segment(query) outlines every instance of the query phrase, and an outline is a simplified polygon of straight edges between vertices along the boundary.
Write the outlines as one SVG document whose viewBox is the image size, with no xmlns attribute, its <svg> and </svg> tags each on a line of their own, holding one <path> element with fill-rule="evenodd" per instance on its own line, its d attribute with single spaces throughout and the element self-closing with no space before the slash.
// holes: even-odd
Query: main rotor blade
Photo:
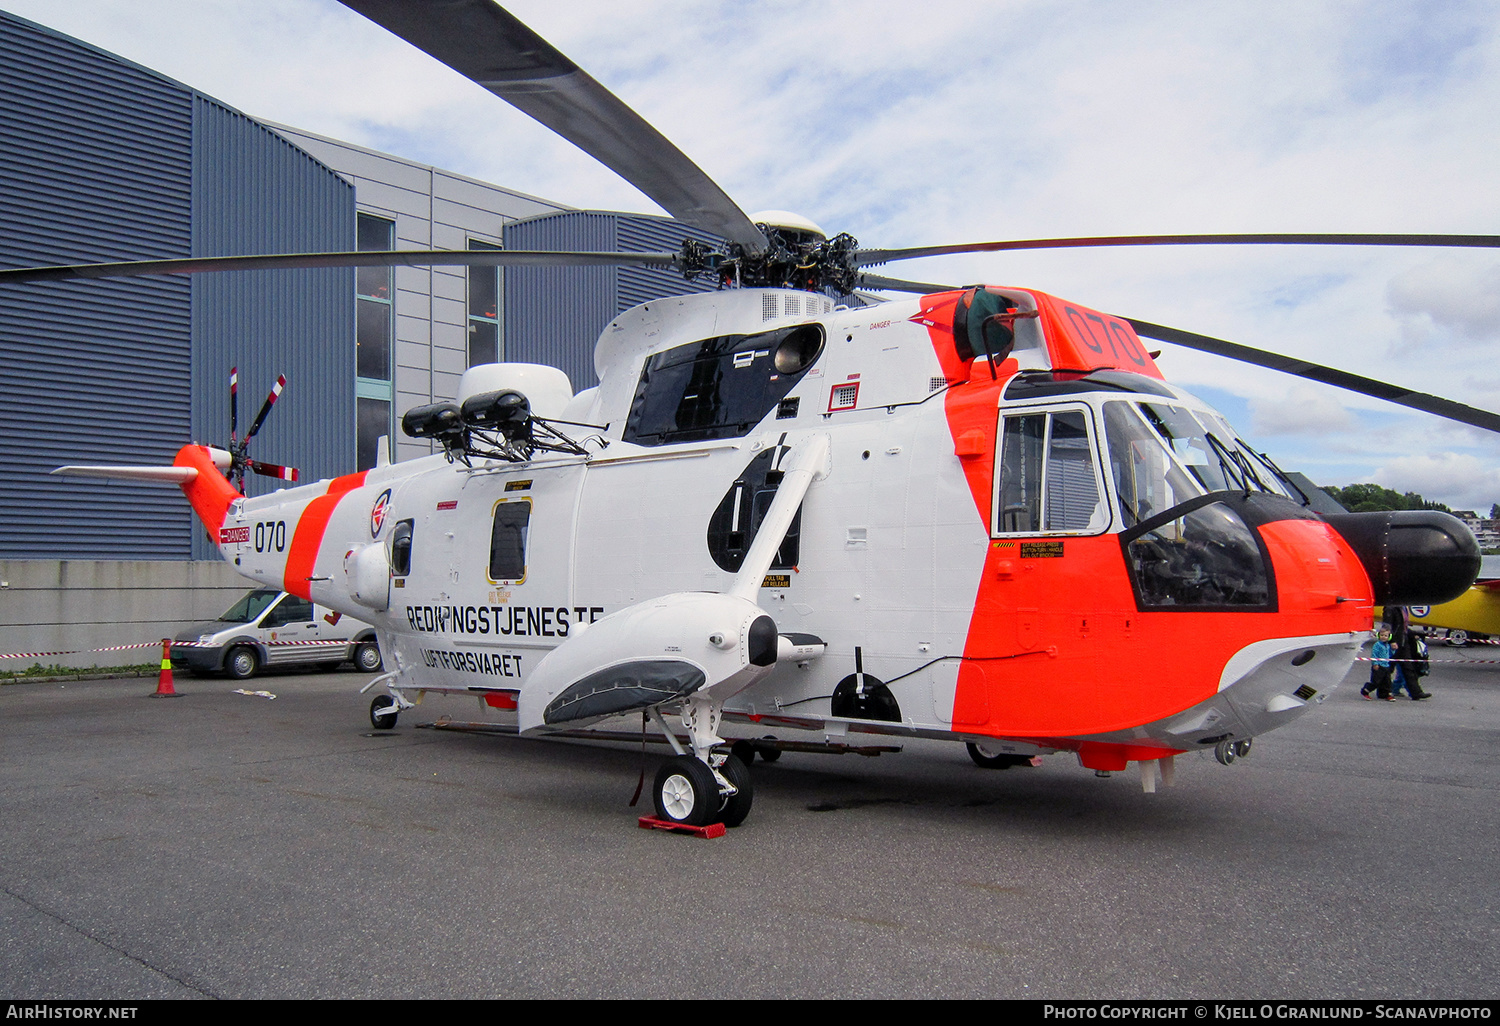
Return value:
<svg viewBox="0 0 1500 1026">
<path fill-rule="evenodd" d="M 0 270 L 0 286 L 27 282 L 169 274 L 187 274 L 241 270 L 377 266 L 516 266 L 549 267 L 615 265 L 677 266 L 677 255 L 669 252 L 596 252 L 397 250 L 184 258 L 55 266 Z"/>
<path fill-rule="evenodd" d="M 1217 234 L 1097 237 L 1017 240 L 895 249 L 870 249 L 855 251 L 854 262 L 856 266 L 865 266 L 906 259 L 967 253 L 1041 249 L 1181 245 L 1335 245 L 1500 248 L 1500 235 L 1458 235 L 1281 233 L 1277 234 Z"/>
<path fill-rule="evenodd" d="M 1500 432 L 1500 415 L 1425 393 L 1302 360 L 1241 345 L 1212 337 L 1124 317 L 1137 334 L 1323 383 L 1491 431 Z"/>
<path fill-rule="evenodd" d="M 931 294 L 957 290 L 959 286 L 917 282 L 865 273 L 860 275 L 857 287 L 888 291 L 893 291 L 923 294 Z"/>
<path fill-rule="evenodd" d="M 346 5 L 500 97 L 609 167 L 678 219 L 739 244 L 753 256 L 766 251 L 766 238 L 741 209 L 700 168 L 639 115 L 522 22 L 490 0 L 340 0 Z"/>
</svg>

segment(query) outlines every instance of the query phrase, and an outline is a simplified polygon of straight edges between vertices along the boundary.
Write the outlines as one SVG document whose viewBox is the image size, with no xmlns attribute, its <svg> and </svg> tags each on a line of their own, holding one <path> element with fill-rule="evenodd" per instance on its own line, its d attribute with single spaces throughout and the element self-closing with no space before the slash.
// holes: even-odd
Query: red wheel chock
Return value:
<svg viewBox="0 0 1500 1026">
<path fill-rule="evenodd" d="M 638 821 L 638 826 L 642 829 L 653 829 L 691 834 L 706 839 L 721 837 L 726 833 L 726 828 L 723 823 L 713 823 L 703 826 L 694 826 L 660 819 L 653 816 L 641 816 Z"/>
</svg>

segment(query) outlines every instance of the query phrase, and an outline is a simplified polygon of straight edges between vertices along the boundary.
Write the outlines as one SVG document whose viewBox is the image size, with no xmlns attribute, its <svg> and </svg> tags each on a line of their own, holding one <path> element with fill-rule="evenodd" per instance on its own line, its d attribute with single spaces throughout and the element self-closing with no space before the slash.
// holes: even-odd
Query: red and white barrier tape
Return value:
<svg viewBox="0 0 1500 1026">
<path fill-rule="evenodd" d="M 0 654 L 0 659 L 33 658 L 98 652 L 119 651 L 140 648 L 159 648 L 163 642 L 157 641 L 138 643 L 93 649 L 46 652 L 29 652 Z"/>
<path fill-rule="evenodd" d="M 154 641 L 89 649 L 37 652 L 0 653 L 0 660 L 9 659 L 23 659 L 103 652 L 119 651 L 142 648 L 161 648 L 162 641 Z M 276 641 L 265 643 L 268 648 L 300 646 L 348 647 L 351 643 L 347 640 L 314 640 L 310 641 Z M 172 649 L 191 648 L 219 648 L 221 645 L 212 645 L 195 642 L 172 642 Z"/>
<path fill-rule="evenodd" d="M 1441 665 L 1467 665 L 1500 663 L 1500 660 L 1431 660 L 1390 658 L 1385 662 L 1394 663 L 1427 663 Z M 1372 657 L 1356 657 L 1354 661 L 1365 662 L 1376 662 Z"/>
</svg>

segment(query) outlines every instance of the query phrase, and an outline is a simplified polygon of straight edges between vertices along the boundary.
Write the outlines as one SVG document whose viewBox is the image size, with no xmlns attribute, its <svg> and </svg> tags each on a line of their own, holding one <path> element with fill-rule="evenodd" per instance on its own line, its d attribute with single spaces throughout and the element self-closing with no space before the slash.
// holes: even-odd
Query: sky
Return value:
<svg viewBox="0 0 1500 1026">
<path fill-rule="evenodd" d="M 786 208 L 875 247 L 1067 236 L 1229 232 L 1500 233 L 1500 21 L 1490 0 L 1015 1 L 982 3 L 722 2 L 512 0 L 509 9 L 633 107 L 697 162 L 746 212 Z M 659 213 L 653 203 L 608 170 L 483 90 L 332 0 L 0 0 L 1 7 L 183 81 L 249 114 L 400 155 L 572 206 Z M 936 258 L 887 266 L 885 273 L 917 280 L 1031 287 L 1109 312 L 1233 340 L 1500 411 L 1500 251 L 1276 246 L 1029 252 Z M 1371 481 L 1484 514 L 1500 499 L 1500 436 L 1272 372 L 1154 342 L 1165 376 L 1216 405 L 1253 445 L 1324 485 Z"/>
</svg>

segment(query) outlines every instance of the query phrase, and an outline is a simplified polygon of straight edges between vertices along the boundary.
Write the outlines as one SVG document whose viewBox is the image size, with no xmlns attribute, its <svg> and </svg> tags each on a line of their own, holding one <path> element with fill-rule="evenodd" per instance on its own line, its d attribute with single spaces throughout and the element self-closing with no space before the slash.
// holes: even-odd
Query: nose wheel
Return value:
<svg viewBox="0 0 1500 1026">
<path fill-rule="evenodd" d="M 1215 747 L 1215 757 L 1217 761 L 1226 766 L 1233 764 L 1237 759 L 1248 756 L 1252 749 L 1253 739 L 1246 739 L 1238 741 L 1227 741 L 1219 742 Z"/>
</svg>

